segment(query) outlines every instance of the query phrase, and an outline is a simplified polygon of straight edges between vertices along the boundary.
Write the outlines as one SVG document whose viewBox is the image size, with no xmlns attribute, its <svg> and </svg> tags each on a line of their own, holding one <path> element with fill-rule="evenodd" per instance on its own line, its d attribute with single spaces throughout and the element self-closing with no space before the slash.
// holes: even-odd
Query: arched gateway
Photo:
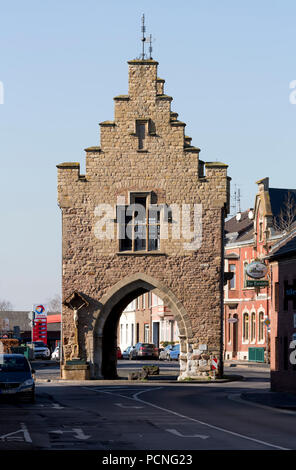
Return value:
<svg viewBox="0 0 296 470">
<path fill-rule="evenodd" d="M 177 119 L 178 115 L 170 110 L 172 98 L 164 94 L 164 80 L 157 77 L 157 62 L 153 60 L 129 60 L 129 94 L 115 97 L 115 120 L 101 123 L 101 147 L 86 148 L 86 174 L 81 176 L 79 164 L 71 162 L 58 164 L 58 199 L 62 214 L 63 236 L 63 305 L 62 326 L 63 362 L 62 373 L 64 378 L 116 378 L 116 364 L 117 326 L 122 311 L 135 297 L 152 290 L 169 307 L 178 323 L 181 347 L 180 364 L 180 378 L 211 375 L 211 356 L 220 358 L 220 373 L 222 369 L 223 277 L 223 227 L 229 199 L 229 179 L 227 175 L 227 165 L 219 162 L 205 163 L 199 159 L 199 149 L 191 145 L 191 139 L 184 134 L 185 124 Z"/>
<path fill-rule="evenodd" d="M 181 303 L 171 291 L 158 280 L 144 273 L 137 273 L 123 279 L 110 289 L 106 295 L 100 300 L 101 308 L 96 314 L 96 318 L 94 326 L 94 354 L 93 358 L 94 366 L 94 375 L 110 378 L 116 377 L 116 353 L 117 339 L 113 332 L 117 330 L 118 322 L 122 312 L 129 303 L 138 296 L 146 292 L 151 291 L 163 300 L 173 313 L 178 324 L 180 334 L 181 354 L 181 371 L 186 371 L 187 361 L 186 362 L 188 345 L 192 340 L 192 333 L 190 321 L 185 309 Z M 185 361 L 182 360 L 184 355 Z"/>
</svg>

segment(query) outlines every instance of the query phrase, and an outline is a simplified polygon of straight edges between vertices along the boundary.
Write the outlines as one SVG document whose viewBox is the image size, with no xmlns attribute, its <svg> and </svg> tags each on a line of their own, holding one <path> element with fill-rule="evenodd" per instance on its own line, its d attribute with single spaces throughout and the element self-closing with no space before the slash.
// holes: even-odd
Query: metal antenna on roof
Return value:
<svg viewBox="0 0 296 470">
<path fill-rule="evenodd" d="M 238 188 L 237 200 L 238 208 L 238 212 L 241 212 L 241 195 L 240 188 Z"/>
<path fill-rule="evenodd" d="M 145 16 L 143 13 L 142 18 L 142 25 L 141 29 L 142 33 L 142 55 L 141 59 L 144 60 L 145 58 L 145 43 L 146 39 L 145 34 L 146 30 L 145 23 Z"/>
<path fill-rule="evenodd" d="M 141 39 L 142 43 L 142 47 L 141 60 L 145 60 L 146 56 L 145 49 L 145 43 L 148 43 L 149 45 L 149 58 L 151 61 L 152 57 L 152 35 L 150 34 L 148 39 L 145 34 L 146 32 L 145 20 L 145 16 L 143 13 L 142 18 L 142 23 L 141 27 L 142 37 Z"/>
<path fill-rule="evenodd" d="M 149 58 L 151 61 L 152 57 L 152 36 L 150 33 L 149 42 Z"/>
<path fill-rule="evenodd" d="M 232 197 L 231 198 L 233 202 L 232 201 L 231 208 L 235 215 L 237 212 L 237 188 L 236 183 L 234 187 L 234 192 Z"/>
<path fill-rule="evenodd" d="M 231 197 L 232 202 L 230 206 L 231 212 L 231 214 L 237 215 L 236 214 L 241 212 L 241 192 L 240 187 L 239 189 L 235 183 L 234 188 L 233 194 Z"/>
</svg>

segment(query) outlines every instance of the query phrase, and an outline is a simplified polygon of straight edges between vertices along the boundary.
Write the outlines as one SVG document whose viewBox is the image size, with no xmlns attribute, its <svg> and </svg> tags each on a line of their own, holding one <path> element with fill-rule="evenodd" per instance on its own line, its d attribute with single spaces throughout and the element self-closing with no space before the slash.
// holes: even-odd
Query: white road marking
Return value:
<svg viewBox="0 0 296 470">
<path fill-rule="evenodd" d="M 101 392 L 107 391 L 105 392 L 111 391 L 115 392 L 116 391 L 138 391 L 139 389 L 140 388 L 136 388 L 118 387 L 117 386 L 111 387 L 95 387 L 90 388 L 90 387 L 83 386 L 82 388 L 83 388 L 89 391 L 97 392 Z"/>
<path fill-rule="evenodd" d="M 53 405 L 52 403 L 52 408 L 57 409 L 63 409 L 65 408 L 58 403 L 54 403 Z"/>
<path fill-rule="evenodd" d="M 121 403 L 115 403 L 115 405 L 121 407 L 121 408 L 136 409 L 142 409 L 145 407 L 141 406 L 131 406 L 125 405 Z"/>
<path fill-rule="evenodd" d="M 166 429 L 166 431 L 179 437 L 188 438 L 196 438 L 207 439 L 211 436 L 198 434 L 188 435 L 184 435 L 182 434 L 178 431 L 174 429 Z"/>
<path fill-rule="evenodd" d="M 101 390 L 99 392 L 115 396 L 119 396 L 125 399 L 134 400 L 145 405 L 153 407 L 157 409 L 192 422 L 194 422 L 215 430 L 228 434 L 263 445 L 269 447 L 281 450 L 292 450 L 290 449 L 257 439 L 223 428 L 189 417 L 168 409 L 159 406 L 138 398 L 139 395 L 150 391 L 163 389 L 163 387 L 154 387 L 154 388 L 143 390 L 138 392 L 131 397 Z"/>
<path fill-rule="evenodd" d="M 260 444 L 281 450 L 292 450 L 287 448 L 286 448 L 273 444 L 263 441 L 238 433 L 201 421 L 194 418 L 189 417 L 168 409 L 159 406 L 146 401 L 140 399 L 137 395 L 147 392 L 144 390 L 134 394 L 132 399 L 144 404 L 149 405 L 155 408 L 185 419 L 195 422 L 202 425 L 231 435 Z"/>
<path fill-rule="evenodd" d="M 29 433 L 27 428 L 25 424 L 24 423 L 20 423 L 20 427 L 22 428 L 17 431 L 0 436 L 0 440 L 5 441 L 5 440 L 10 441 L 23 441 L 27 442 L 32 443 L 32 440 Z M 24 436 L 15 436 L 20 433 L 24 434 L 22 435 Z"/>
<path fill-rule="evenodd" d="M 58 430 L 48 431 L 51 433 L 59 434 L 70 433 L 74 433 L 74 437 L 81 440 L 86 440 L 90 438 L 92 436 L 85 435 L 82 429 L 80 428 L 72 428 L 72 430 Z"/>
</svg>

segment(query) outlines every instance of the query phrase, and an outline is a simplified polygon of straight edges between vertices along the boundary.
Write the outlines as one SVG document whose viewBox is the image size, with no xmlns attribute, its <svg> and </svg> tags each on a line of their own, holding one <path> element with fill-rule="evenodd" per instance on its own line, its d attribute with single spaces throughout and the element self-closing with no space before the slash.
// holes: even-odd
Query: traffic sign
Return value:
<svg viewBox="0 0 296 470">
<path fill-rule="evenodd" d="M 218 359 L 214 357 L 212 359 L 212 370 L 217 370 L 218 366 Z"/>
</svg>

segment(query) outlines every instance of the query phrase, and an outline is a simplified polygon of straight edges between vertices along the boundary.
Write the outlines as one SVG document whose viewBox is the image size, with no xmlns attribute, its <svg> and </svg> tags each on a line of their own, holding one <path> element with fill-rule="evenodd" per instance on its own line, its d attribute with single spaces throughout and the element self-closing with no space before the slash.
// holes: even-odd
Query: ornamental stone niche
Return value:
<svg viewBox="0 0 296 470">
<path fill-rule="evenodd" d="M 130 60 L 129 65 L 129 94 L 115 97 L 115 119 L 101 123 L 101 146 L 86 148 L 86 174 L 81 176 L 79 163 L 67 162 L 58 165 L 58 200 L 62 213 L 62 274 L 64 306 L 62 314 L 63 378 L 73 378 L 73 356 L 78 368 L 88 366 L 90 378 L 117 378 L 116 365 L 117 327 L 121 313 L 132 300 L 148 291 L 153 291 L 173 312 L 178 323 L 181 349 L 180 360 L 180 379 L 211 375 L 211 360 L 213 356 L 219 359 L 218 377 L 223 372 L 222 345 L 223 294 L 223 241 L 224 219 L 228 211 L 230 178 L 227 177 L 227 165 L 219 162 L 204 163 L 199 157 L 199 149 L 191 145 L 191 138 L 184 134 L 186 124 L 178 119 L 178 114 L 171 110 L 172 97 L 164 95 L 164 81 L 157 76 L 157 62 L 153 60 Z M 75 298 L 84 300 L 75 311 L 75 322 L 69 299 Z M 68 374 L 70 364 L 72 371 Z"/>
</svg>

